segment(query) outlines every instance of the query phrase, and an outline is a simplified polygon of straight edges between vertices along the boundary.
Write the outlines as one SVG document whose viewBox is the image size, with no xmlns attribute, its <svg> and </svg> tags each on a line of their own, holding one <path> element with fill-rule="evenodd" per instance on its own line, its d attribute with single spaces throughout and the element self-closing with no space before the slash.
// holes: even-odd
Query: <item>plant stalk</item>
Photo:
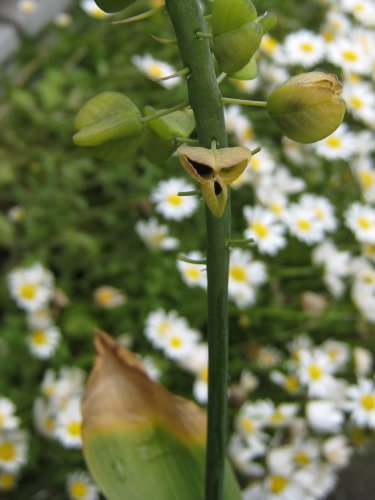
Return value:
<svg viewBox="0 0 375 500">
<path fill-rule="evenodd" d="M 206 479 L 205 496 L 206 500 L 222 500 L 226 444 L 227 410 L 228 356 L 228 286 L 229 252 L 226 242 L 230 237 L 230 199 L 221 218 L 215 218 L 206 206 L 207 246 L 208 315 L 209 377 L 208 418 L 206 464 Z M 190 75 L 187 81 L 190 104 L 194 112 L 200 146 L 210 148 L 213 140 L 218 148 L 227 147 L 227 138 L 220 90 L 217 83 L 208 40 L 195 37 L 197 32 L 207 32 L 206 22 L 200 7 L 198 0 L 165 0 L 176 35 L 183 65 L 190 68 Z"/>
</svg>

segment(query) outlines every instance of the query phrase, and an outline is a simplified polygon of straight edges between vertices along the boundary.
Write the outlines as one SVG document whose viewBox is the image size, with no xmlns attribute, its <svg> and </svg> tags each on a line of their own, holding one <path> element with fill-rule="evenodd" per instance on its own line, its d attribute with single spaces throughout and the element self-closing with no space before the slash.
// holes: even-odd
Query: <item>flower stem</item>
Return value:
<svg viewBox="0 0 375 500">
<path fill-rule="evenodd" d="M 221 101 L 222 101 L 223 104 L 232 104 L 249 106 L 260 107 L 267 107 L 267 102 L 265 101 L 258 101 L 243 99 L 239 99 L 227 97 L 222 97 Z"/>
<path fill-rule="evenodd" d="M 209 375 L 208 418 L 206 467 L 206 500 L 222 500 L 223 494 L 227 417 L 228 348 L 228 285 L 229 251 L 226 242 L 230 237 L 230 202 L 229 200 L 221 218 L 214 217 L 206 206 L 207 246 L 208 315 Z M 190 68 L 190 76 L 187 82 L 190 104 L 194 112 L 200 146 L 210 148 L 212 141 L 216 141 L 217 148 L 227 147 L 227 139 L 221 95 L 217 82 L 208 40 L 197 39 L 196 35 L 197 31 L 205 33 L 207 28 L 198 0 L 165 0 L 177 38 L 183 65 Z"/>
<path fill-rule="evenodd" d="M 160 111 L 154 113 L 153 115 L 142 117 L 141 120 L 142 123 L 146 123 L 152 120 L 169 114 L 175 111 L 183 109 L 189 105 L 189 103 L 188 102 L 184 102 L 169 108 L 160 110 Z"/>
</svg>

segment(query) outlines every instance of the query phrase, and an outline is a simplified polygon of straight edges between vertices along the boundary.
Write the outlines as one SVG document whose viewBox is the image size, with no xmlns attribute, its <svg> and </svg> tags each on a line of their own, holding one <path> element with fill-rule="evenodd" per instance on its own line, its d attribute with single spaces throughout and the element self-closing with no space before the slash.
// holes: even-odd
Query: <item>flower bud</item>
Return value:
<svg viewBox="0 0 375 500">
<path fill-rule="evenodd" d="M 123 10 L 134 2 L 136 0 L 95 0 L 95 2 L 100 9 L 107 13 L 114 13 L 119 12 Z"/>
<path fill-rule="evenodd" d="M 274 119 L 285 135 L 296 142 L 305 143 L 312 143 L 320 140 L 332 134 L 342 122 L 345 114 L 345 101 L 341 98 L 342 86 L 334 74 L 318 72 L 311 72 L 294 76 L 283 85 L 272 92 L 267 102 L 270 115 Z"/>
<path fill-rule="evenodd" d="M 75 126 L 78 131 L 74 136 L 73 140 L 77 145 L 89 148 L 94 155 L 104 159 L 119 159 L 134 151 L 139 145 L 141 141 L 143 129 L 140 112 L 130 99 L 120 93 L 114 92 L 103 92 L 88 101 L 79 111 L 75 120 Z"/>
</svg>

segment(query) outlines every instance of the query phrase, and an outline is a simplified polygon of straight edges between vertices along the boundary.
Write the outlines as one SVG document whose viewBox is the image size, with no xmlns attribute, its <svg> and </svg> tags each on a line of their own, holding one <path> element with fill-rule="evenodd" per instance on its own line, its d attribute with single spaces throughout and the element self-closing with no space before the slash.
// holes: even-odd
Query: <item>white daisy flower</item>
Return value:
<svg viewBox="0 0 375 500">
<path fill-rule="evenodd" d="M 94 0 L 81 0 L 80 7 L 91 17 L 92 17 L 96 19 L 102 19 L 107 18 L 110 14 L 107 13 L 98 7 Z"/>
<path fill-rule="evenodd" d="M 361 157 L 357 161 L 353 162 L 354 171 L 359 183 L 362 190 L 363 196 L 366 202 L 371 203 L 375 202 L 375 166 L 373 161 L 370 155 L 366 155 Z"/>
<path fill-rule="evenodd" d="M 51 273 L 40 264 L 37 263 L 28 268 L 24 268 L 16 269 L 9 273 L 8 278 L 8 283 L 11 295 L 19 307 L 28 311 L 34 311 L 44 307 L 51 299 L 53 295 L 53 277 Z"/>
<path fill-rule="evenodd" d="M 324 458 L 326 459 L 328 463 L 340 469 L 349 465 L 353 449 L 349 446 L 349 442 L 346 436 L 342 435 L 338 435 L 329 438 L 324 441 L 322 446 L 322 450 Z"/>
<path fill-rule="evenodd" d="M 267 55 L 276 62 L 281 64 L 285 63 L 285 56 L 282 45 L 280 43 L 277 39 L 268 33 L 267 33 L 262 37 L 261 42 L 260 49 L 263 53 Z"/>
<path fill-rule="evenodd" d="M 336 10 L 328 11 L 325 17 L 325 22 L 322 29 L 322 34 L 324 38 L 327 43 L 331 42 L 338 37 L 349 33 L 352 28 L 352 24 L 348 17 L 342 13 Z"/>
<path fill-rule="evenodd" d="M 370 74 L 371 70 L 371 61 L 359 40 L 352 37 L 343 36 L 332 41 L 327 47 L 327 59 L 333 64 L 342 68 L 344 72 L 359 74 Z"/>
<path fill-rule="evenodd" d="M 229 272 L 229 295 L 240 307 L 253 304 L 255 300 L 255 292 L 258 287 L 265 282 L 267 277 L 265 265 L 262 262 L 254 261 L 251 252 L 236 248 L 232 250 L 230 257 Z"/>
<path fill-rule="evenodd" d="M 37 1 L 33 0 L 19 0 L 17 3 L 17 10 L 25 14 L 30 14 L 36 12 L 38 8 L 38 4 Z"/>
<path fill-rule="evenodd" d="M 260 85 L 260 81 L 256 78 L 257 79 L 249 80 L 245 80 L 231 79 L 231 83 L 232 83 L 241 91 L 245 93 L 253 93 L 258 89 Z"/>
<path fill-rule="evenodd" d="M 203 404 L 207 404 L 208 400 L 208 363 L 200 371 L 197 376 L 194 382 L 193 389 L 193 393 L 194 397 L 198 403 Z"/>
<path fill-rule="evenodd" d="M 299 405 L 296 403 L 282 403 L 275 407 L 273 412 L 269 419 L 269 425 L 274 428 L 279 428 L 288 426 L 293 421 L 297 414 L 299 410 Z"/>
<path fill-rule="evenodd" d="M 80 471 L 76 471 L 67 475 L 66 486 L 68 494 L 70 500 L 99 500 L 99 491 L 95 484 L 92 481 L 90 477 L 86 472 Z"/>
<path fill-rule="evenodd" d="M 10 430 L 12 431 L 0 432 L 0 470 L 7 472 L 17 472 L 27 461 L 28 441 L 26 433 L 20 430 Z"/>
<path fill-rule="evenodd" d="M 262 145 L 262 149 L 256 154 L 252 156 L 249 164 L 245 172 L 252 179 L 257 179 L 257 177 L 267 174 L 271 174 L 275 168 L 277 162 L 268 148 Z M 252 146 L 250 142 L 248 145 L 251 150 Z"/>
<path fill-rule="evenodd" d="M 324 268 L 324 282 L 330 292 L 334 297 L 339 298 L 345 291 L 346 286 L 343 278 L 349 276 L 351 269 L 351 263 L 352 257 L 349 251 L 339 251 L 331 240 L 325 240 L 315 248 L 312 254 L 312 262 L 316 265 L 322 265 Z"/>
<path fill-rule="evenodd" d="M 254 131 L 252 124 L 248 118 L 244 115 L 242 113 L 240 106 L 235 105 L 231 105 L 224 108 L 225 121 L 227 130 L 229 133 L 233 133 L 236 137 L 239 144 L 241 144 L 248 140 L 252 140 L 255 136 Z"/>
<path fill-rule="evenodd" d="M 206 267 L 204 264 L 197 264 L 191 263 L 178 259 L 176 263 L 177 267 L 181 274 L 183 280 L 188 286 L 192 287 L 197 286 L 202 288 L 206 288 L 207 284 Z M 195 260 L 200 260 L 204 259 L 202 253 L 195 251 L 187 252 L 186 256 L 188 259 Z"/>
<path fill-rule="evenodd" d="M 59 329 L 54 326 L 47 327 L 49 328 L 35 330 L 30 333 L 26 339 L 29 348 L 31 353 L 36 357 L 40 359 L 49 359 L 55 352 L 58 346 L 61 339 L 61 334 Z"/>
<path fill-rule="evenodd" d="M 248 476 L 255 477 L 260 477 L 264 475 L 265 471 L 264 467 L 258 463 L 252 461 L 254 457 L 253 450 L 247 446 L 239 434 L 235 434 L 231 436 L 228 446 L 228 453 L 235 468 L 243 474 Z"/>
<path fill-rule="evenodd" d="M 289 34 L 285 39 L 283 46 L 287 64 L 296 65 L 301 65 L 308 69 L 314 66 L 324 58 L 325 52 L 325 42 L 322 36 L 311 31 L 305 29 Z"/>
<path fill-rule="evenodd" d="M 40 309 L 29 311 L 27 311 L 27 323 L 30 330 L 35 330 L 47 328 L 53 325 L 54 320 L 53 320 L 51 311 L 49 308 L 45 307 Z"/>
<path fill-rule="evenodd" d="M 251 451 L 251 456 L 254 457 L 263 455 L 266 450 L 266 444 L 270 437 L 262 430 L 268 423 L 270 417 L 274 410 L 274 406 L 272 402 L 268 400 L 258 400 L 252 403 L 245 403 L 241 408 L 236 418 L 235 425 L 237 431 L 242 437 Z"/>
<path fill-rule="evenodd" d="M 273 370 L 270 374 L 270 379 L 276 384 L 280 386 L 288 393 L 294 395 L 301 392 L 301 385 L 296 375 L 291 373 L 289 374 L 285 374 L 277 370 Z"/>
<path fill-rule="evenodd" d="M 349 345 L 343 342 L 331 339 L 327 339 L 320 345 L 320 349 L 327 354 L 332 364 L 333 372 L 343 369 L 347 364 L 349 360 L 350 351 L 349 350 Z"/>
<path fill-rule="evenodd" d="M 141 358 L 141 361 L 144 368 L 148 376 L 153 380 L 158 381 L 160 378 L 162 372 L 161 371 L 159 367 L 151 356 L 146 356 Z"/>
<path fill-rule="evenodd" d="M 324 228 L 320 220 L 317 219 L 315 210 L 300 203 L 293 203 L 288 208 L 283 218 L 283 220 L 287 226 L 291 234 L 301 241 L 311 245 L 312 244 L 320 242 L 323 238 L 324 234 Z"/>
<path fill-rule="evenodd" d="M 10 399 L 0 396 L 0 432 L 3 431 L 13 430 L 19 427 L 19 418 L 14 415 L 16 408 L 14 404 Z"/>
<path fill-rule="evenodd" d="M 367 426 L 371 428 L 375 428 L 375 388 L 374 383 L 371 379 L 360 378 L 357 385 L 352 385 L 347 390 L 347 394 L 348 400 L 346 404 L 347 410 L 351 412 L 351 419 L 357 426 L 362 427 Z"/>
<path fill-rule="evenodd" d="M 329 136 L 322 140 L 317 142 L 312 145 L 318 155 L 328 159 L 339 159 L 348 160 L 356 153 L 358 146 L 355 134 L 349 131 L 347 124 L 343 124 L 338 127 L 338 129 Z"/>
<path fill-rule="evenodd" d="M 13 206 L 7 210 L 6 215 L 9 221 L 13 223 L 17 223 L 25 219 L 25 210 L 23 207 L 19 206 Z"/>
<path fill-rule="evenodd" d="M 333 368 L 333 364 L 325 352 L 316 349 L 312 351 L 301 351 L 298 369 L 298 375 L 301 383 L 307 386 L 309 396 L 325 397 L 331 391 L 334 380 L 332 376 Z"/>
<path fill-rule="evenodd" d="M 148 248 L 154 249 L 171 250 L 176 249 L 179 245 L 179 239 L 169 236 L 169 227 L 166 225 L 160 224 L 156 218 L 153 217 L 146 221 L 138 221 L 135 226 L 136 231 L 142 240 Z"/>
<path fill-rule="evenodd" d="M 144 73 L 150 78 L 166 88 L 171 88 L 177 85 L 182 81 L 182 77 L 178 77 L 167 80 L 160 81 L 160 78 L 163 78 L 175 73 L 176 69 L 168 63 L 158 60 L 149 54 L 145 54 L 142 56 L 136 55 L 132 56 L 131 61 L 138 69 Z"/>
<path fill-rule="evenodd" d="M 186 357 L 193 349 L 197 342 L 199 338 L 199 333 L 189 328 L 169 331 L 166 336 L 163 347 L 164 352 L 167 357 L 177 360 Z"/>
<path fill-rule="evenodd" d="M 155 204 L 155 210 L 167 219 L 178 221 L 191 216 L 197 209 L 199 204 L 198 196 L 179 196 L 178 193 L 194 190 L 194 186 L 183 179 L 177 178 L 172 178 L 168 180 L 160 181 L 153 190 L 151 194 L 151 199 Z"/>
<path fill-rule="evenodd" d="M 362 204 L 358 202 L 351 204 L 344 214 L 345 222 L 346 226 L 353 232 L 357 241 L 364 243 L 375 244 L 375 209 L 367 205 Z"/>
<path fill-rule="evenodd" d="M 375 117 L 375 91 L 373 86 L 368 82 L 360 82 L 354 84 L 348 83 L 344 84 L 343 97 L 347 105 L 348 110 L 352 113 L 354 117 L 369 124 L 369 126 L 373 125 Z"/>
<path fill-rule="evenodd" d="M 278 222 L 276 217 L 270 210 L 257 206 L 254 207 L 244 206 L 243 211 L 248 227 L 244 232 L 245 238 L 253 238 L 258 248 L 261 253 L 266 253 L 270 255 L 275 255 L 280 249 L 284 248 L 286 244 L 286 240 L 284 236 L 284 227 Z"/>
<path fill-rule="evenodd" d="M 289 73 L 284 66 L 278 65 L 273 62 L 268 62 L 264 59 L 259 62 L 258 67 L 258 72 L 259 78 L 262 83 L 262 89 L 267 96 L 270 93 L 277 87 L 282 84 L 286 82 L 290 77 Z M 281 49 L 277 56 L 281 60 L 285 59 L 284 53 Z"/>
<path fill-rule="evenodd" d="M 369 350 L 362 347 L 355 347 L 353 350 L 354 370 L 358 378 L 359 377 L 364 377 L 369 376 L 373 368 L 373 355 Z"/>
<path fill-rule="evenodd" d="M 107 309 L 118 307 L 122 305 L 126 302 L 126 297 L 124 293 L 120 290 L 112 286 L 102 285 L 94 290 L 94 300 L 96 304 L 100 307 Z"/>
<path fill-rule="evenodd" d="M 37 397 L 35 400 L 33 410 L 33 417 L 35 426 L 38 431 L 44 436 L 50 438 L 55 438 L 56 418 L 56 408 L 50 403 L 52 402 L 47 401 L 42 397 Z"/>
<path fill-rule="evenodd" d="M 371 0 L 342 0 L 342 8 L 350 14 L 361 23 L 367 26 L 375 26 L 375 6 Z"/>
<path fill-rule="evenodd" d="M 301 353 L 305 351 L 309 351 L 313 347 L 313 343 L 310 337 L 306 333 L 302 333 L 297 336 L 290 342 L 286 345 L 289 351 L 293 361 L 300 361 Z"/>
<path fill-rule="evenodd" d="M 322 225 L 323 230 L 326 232 L 330 232 L 334 231 L 337 227 L 337 220 L 334 215 L 334 208 L 327 198 L 309 193 L 302 195 L 298 202 L 304 206 L 312 209 L 315 214 L 316 218 Z"/>
<path fill-rule="evenodd" d="M 59 411 L 57 415 L 55 431 L 55 436 L 65 448 L 81 448 L 82 444 L 81 431 L 82 422 L 81 407 L 81 402 L 80 398 L 76 398 L 70 400 L 66 407 Z"/>
<path fill-rule="evenodd" d="M 168 337 L 175 332 L 184 331 L 190 329 L 185 318 L 180 317 L 176 311 L 171 311 L 167 313 L 164 309 L 159 308 L 148 315 L 145 324 L 145 335 L 152 344 L 157 348 L 164 348 L 166 344 Z"/>
<path fill-rule="evenodd" d="M 317 432 L 330 433 L 335 433 L 340 432 L 344 421 L 344 417 L 343 413 L 335 402 L 326 400 L 309 400 L 306 405 L 305 411 L 306 413 L 306 418 L 310 426 Z"/>
<path fill-rule="evenodd" d="M 67 28 L 72 25 L 73 21 L 73 20 L 72 16 L 65 12 L 60 12 L 62 13 L 59 13 L 55 16 L 54 21 L 55 25 L 61 28 Z"/>
</svg>

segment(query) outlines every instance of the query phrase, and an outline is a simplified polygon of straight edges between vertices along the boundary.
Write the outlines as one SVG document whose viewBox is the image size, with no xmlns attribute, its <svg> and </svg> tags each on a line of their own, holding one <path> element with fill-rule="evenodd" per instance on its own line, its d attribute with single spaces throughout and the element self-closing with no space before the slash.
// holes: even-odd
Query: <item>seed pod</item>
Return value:
<svg viewBox="0 0 375 500">
<path fill-rule="evenodd" d="M 138 357 L 122 347 L 107 334 L 98 330 L 95 340 L 97 355 L 94 368 L 90 376 L 82 406 L 83 424 L 83 447 L 85 458 L 92 476 L 108 500 L 140 500 L 187 500 L 204 498 L 204 486 L 206 423 L 206 413 L 191 401 L 173 395 L 162 386 L 148 377 Z M 224 500 L 241 500 L 241 494 L 230 464 L 225 463 Z"/>
<path fill-rule="evenodd" d="M 99 8 L 108 13 L 114 13 L 119 12 L 123 10 L 134 2 L 136 0 L 95 0 L 95 2 Z"/>
<path fill-rule="evenodd" d="M 249 75 L 250 79 L 256 77 L 256 71 L 254 74 L 254 63 L 252 66 L 252 71 L 245 70 L 240 77 L 237 73 L 248 65 L 259 47 L 263 34 L 273 27 L 276 21 L 276 16 L 268 12 L 258 18 L 256 10 L 253 4 L 250 0 L 214 0 L 212 17 L 213 39 L 214 53 L 217 60 L 222 71 L 236 78 L 245 79 L 245 75 Z"/>
<path fill-rule="evenodd" d="M 341 98 L 342 86 L 334 74 L 318 72 L 311 72 L 294 76 L 283 85 L 272 92 L 267 102 L 269 114 L 276 122 L 286 136 L 297 142 L 304 143 L 312 143 L 320 140 L 333 133 L 342 122 L 345 114 L 345 101 Z"/>
<path fill-rule="evenodd" d="M 164 116 L 150 120 L 147 124 L 142 143 L 142 149 L 145 156 L 150 162 L 157 163 L 167 160 L 172 155 L 175 150 L 174 138 L 179 137 L 185 138 L 189 137 L 195 126 L 194 116 L 192 110 L 179 110 Z M 157 111 L 148 105 L 143 112 L 146 117 L 152 116 Z"/>
<path fill-rule="evenodd" d="M 142 139 L 143 125 L 141 119 L 141 115 L 137 107 L 125 96 L 116 92 L 103 92 L 88 101 L 79 111 L 75 120 L 75 126 L 78 131 L 74 136 L 73 140 L 77 145 L 89 148 L 90 152 L 99 157 L 106 159 L 118 159 L 134 151 L 139 145 Z"/>
<path fill-rule="evenodd" d="M 210 149 L 199 147 L 181 146 L 177 151 L 182 165 L 189 174 L 197 181 L 201 184 L 202 195 L 204 199 L 214 216 L 220 217 L 224 211 L 228 197 L 228 190 L 227 186 L 236 180 L 245 170 L 251 158 L 251 151 L 244 147 L 238 147 L 218 149 Z"/>
</svg>

